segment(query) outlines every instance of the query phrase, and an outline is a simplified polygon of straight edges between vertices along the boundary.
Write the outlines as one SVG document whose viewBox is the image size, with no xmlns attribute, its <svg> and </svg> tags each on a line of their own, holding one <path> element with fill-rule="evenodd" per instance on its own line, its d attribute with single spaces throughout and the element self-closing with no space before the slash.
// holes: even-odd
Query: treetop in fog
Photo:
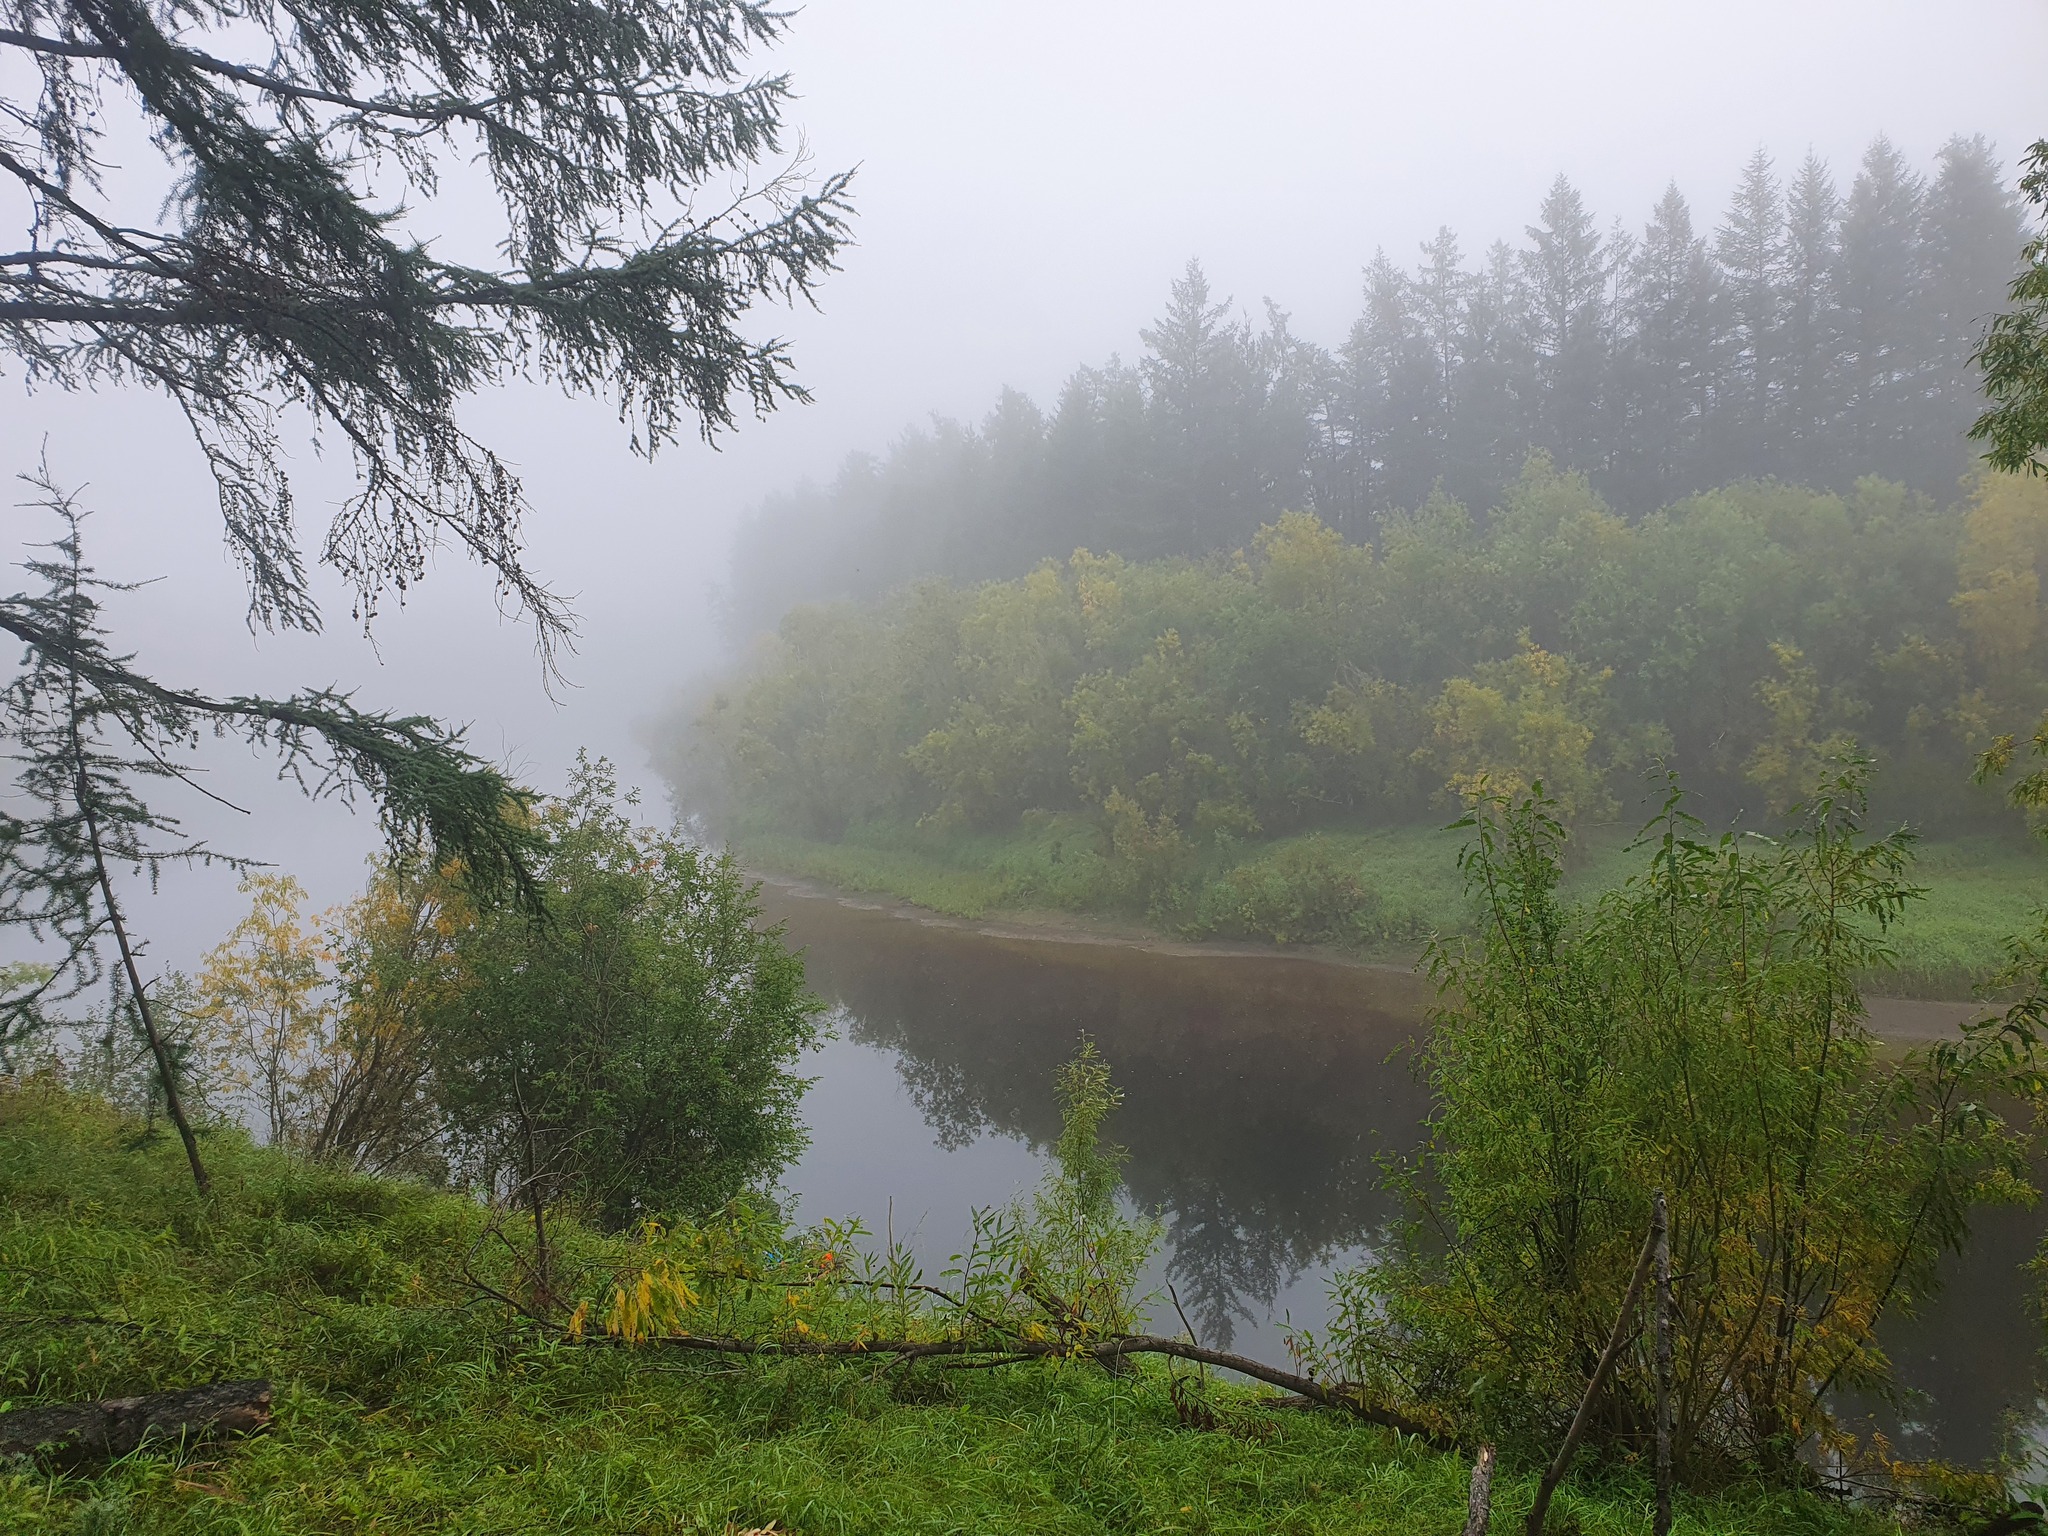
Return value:
<svg viewBox="0 0 2048 1536">
<path fill-rule="evenodd" d="M 1971 354 L 2018 266 L 2024 227 L 2005 167 L 1983 139 L 1955 137 L 1923 174 L 1883 138 L 1872 144 L 1845 190 L 1815 158 L 1784 170 L 1758 152 L 1718 221 L 1699 217 L 1673 187 L 1636 230 L 1611 227 L 1560 177 L 1517 246 L 1497 244 L 1472 261 L 1449 229 L 1424 244 L 1413 267 L 1380 253 L 1365 266 L 1361 314 L 1334 348 L 1296 335 L 1277 306 L 1250 322 L 1190 263 L 1158 321 L 1141 331 L 1142 357 L 1074 371 L 1048 412 L 1010 391 L 978 427 L 946 422 L 907 435 L 879 459 L 855 457 L 832 484 L 772 497 L 742 537 L 728 607 L 734 630 L 766 628 L 794 601 L 877 595 L 914 576 L 1007 577 L 1080 546 L 1141 558 L 1235 548 L 1284 511 L 1307 510 L 1353 539 L 1372 537 L 1391 511 L 1417 509 L 1436 487 L 1476 510 L 1495 504 L 1534 447 L 1583 475 L 1626 520 L 1714 486 L 1764 476 L 1842 492 L 1872 474 L 1945 498 L 1976 456 L 1963 435 L 1983 405 Z"/>
</svg>

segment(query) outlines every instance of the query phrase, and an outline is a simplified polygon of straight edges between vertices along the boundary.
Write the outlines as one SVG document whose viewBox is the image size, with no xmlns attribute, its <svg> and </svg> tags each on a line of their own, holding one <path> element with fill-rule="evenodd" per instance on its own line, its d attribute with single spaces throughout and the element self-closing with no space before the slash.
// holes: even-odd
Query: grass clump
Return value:
<svg viewBox="0 0 2048 1536">
<path fill-rule="evenodd" d="M 140 1392 L 233 1377 L 268 1376 L 278 1388 L 274 1430 L 250 1441 L 144 1453 L 91 1476 L 0 1468 L 0 1528 L 10 1532 L 122 1532 L 172 1536 L 418 1531 L 903 1533 L 1196 1532 L 1404 1533 L 1459 1528 L 1467 1468 L 1462 1461 L 1328 1415 L 1260 1410 L 1251 1391 L 1209 1383 L 1217 1431 L 1185 1428 L 1158 1368 L 1116 1376 L 1077 1363 L 966 1371 L 803 1360 L 739 1363 L 545 1338 L 479 1298 L 464 1269 L 499 1287 L 517 1280 L 516 1254 L 474 1201 L 412 1184 L 329 1172 L 221 1129 L 206 1138 L 217 1181 L 210 1200 L 193 1193 L 173 1141 L 49 1081 L 0 1087 L 0 1394 L 10 1407 Z M 1772 1532 L 1843 1536 L 1891 1527 L 1806 1496 L 1736 1487 L 1683 1505 L 1679 1530 L 1701 1536 Z M 1569 1490 L 1559 1506 L 1587 1533 L 1647 1531 L 1647 1489 L 1624 1471 Z M 563 1217 L 554 1231 L 564 1266 L 603 1269 L 633 1240 L 604 1238 Z M 1528 1504 L 1534 1475 L 1513 1470 L 1500 1483 L 1499 1529 Z"/>
</svg>

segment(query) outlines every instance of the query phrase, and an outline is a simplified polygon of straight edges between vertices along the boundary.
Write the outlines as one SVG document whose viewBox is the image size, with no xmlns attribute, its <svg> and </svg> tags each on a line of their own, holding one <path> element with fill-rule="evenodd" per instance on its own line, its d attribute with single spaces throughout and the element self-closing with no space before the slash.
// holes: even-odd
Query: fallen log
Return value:
<svg viewBox="0 0 2048 1536">
<path fill-rule="evenodd" d="M 1332 1385 L 1246 1357 L 1199 1346 L 1182 1339 L 1143 1335 L 1120 1335 L 1089 1344 L 1008 1337 L 992 1340 L 978 1338 L 830 1340 L 799 1339 L 761 1340 L 682 1334 L 660 1334 L 647 1337 L 643 1345 L 720 1354 L 750 1356 L 895 1358 L 906 1361 L 928 1358 L 997 1357 L 1004 1363 L 1053 1358 L 1089 1358 L 1110 1369 L 1129 1356 L 1158 1355 L 1222 1368 L 1289 1391 L 1318 1405 L 1347 1412 L 1361 1420 L 1420 1439 L 1441 1450 L 1457 1450 L 1457 1441 L 1437 1427 L 1368 1400 L 1361 1388 L 1345 1383 Z"/>
<path fill-rule="evenodd" d="M 118 1459 L 152 1443 L 213 1439 L 259 1433 L 271 1423 L 272 1389 L 268 1381 L 246 1380 L 86 1403 L 26 1408 L 0 1414 L 0 1455 L 31 1456 L 55 1466 L 74 1468 Z"/>
</svg>

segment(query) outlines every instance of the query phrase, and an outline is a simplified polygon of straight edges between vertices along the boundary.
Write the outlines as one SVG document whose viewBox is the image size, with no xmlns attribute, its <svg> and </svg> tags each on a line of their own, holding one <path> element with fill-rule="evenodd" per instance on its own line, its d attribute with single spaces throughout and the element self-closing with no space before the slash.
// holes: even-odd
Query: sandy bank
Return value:
<svg viewBox="0 0 2048 1536">
<path fill-rule="evenodd" d="M 1115 947 L 1168 956 L 1280 959 L 1306 964 L 1413 974 L 1421 955 L 1418 946 L 1377 956 L 1361 956 L 1314 946 L 1289 946 L 1241 942 L 1175 940 L 1134 924 L 1064 912 L 1012 911 L 992 918 L 970 919 L 943 914 L 882 893 L 846 891 L 821 881 L 748 866 L 747 875 L 786 897 L 830 901 L 851 909 L 879 913 L 932 928 L 1012 942 Z M 1903 1047 L 1959 1037 L 1965 1024 L 1986 1010 L 1979 1002 L 1866 995 L 1870 1027 L 1887 1044 Z"/>
</svg>

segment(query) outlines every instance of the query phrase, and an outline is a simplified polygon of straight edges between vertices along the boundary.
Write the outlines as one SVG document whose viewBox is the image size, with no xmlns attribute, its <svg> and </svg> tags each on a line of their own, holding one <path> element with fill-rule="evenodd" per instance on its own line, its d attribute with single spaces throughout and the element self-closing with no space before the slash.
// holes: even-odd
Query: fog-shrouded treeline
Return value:
<svg viewBox="0 0 2048 1536">
<path fill-rule="evenodd" d="M 1406 268 L 1382 253 L 1366 268 L 1363 311 L 1335 349 L 1296 335 L 1277 305 L 1249 324 L 1191 263 L 1156 323 L 1142 331 L 1143 356 L 1076 370 L 1049 411 L 1009 390 L 978 426 L 943 420 L 904 436 L 882 456 L 853 455 L 834 480 L 770 497 L 741 533 L 725 605 L 736 638 L 761 630 L 798 602 L 878 596 L 918 576 L 1009 577 L 1080 547 L 1141 559 L 1235 548 L 1284 511 L 1308 511 L 1352 539 L 1369 538 L 1388 510 L 1417 508 L 1436 487 L 1474 510 L 1493 506 L 1534 448 L 1583 475 L 1628 520 L 1712 487 L 1763 476 L 1845 493 L 1866 474 L 1945 498 L 1974 457 L 1963 434 L 1981 407 L 1969 354 L 2014 273 L 2025 230 L 2005 166 L 1985 139 L 1956 137 L 1921 169 L 1880 137 L 1844 186 L 1817 158 L 1784 169 L 1759 150 L 1718 219 L 1699 218 L 1673 186 L 1638 229 L 1604 225 L 1564 178 L 1553 185 L 1519 247 L 1500 242 L 1473 259 L 1446 228 Z"/>
<path fill-rule="evenodd" d="M 877 604 L 802 607 L 699 711 L 668 762 L 685 803 L 716 818 L 831 839 L 861 820 L 921 819 L 930 825 L 999 830 L 1034 812 L 1081 815 L 1102 831 L 1105 856 L 1141 874 L 1216 840 L 1432 816 L 1484 779 L 1498 791 L 1542 782 L 1568 820 L 1605 820 L 1640 794 L 1640 772 L 1668 762 L 1712 811 L 1763 820 L 1786 811 L 1845 753 L 1874 756 L 1883 808 L 1945 830 L 2007 816 L 1993 790 L 1971 786 L 1971 758 L 2002 731 L 2029 731 L 2048 701 L 2048 636 L 2040 579 L 2048 569 L 2048 479 L 1983 475 L 1960 498 L 1939 502 L 1873 476 L 1840 493 L 1753 480 L 1684 499 L 1635 521 L 1619 516 L 1588 480 L 1536 454 L 1483 517 L 1442 493 L 1379 521 L 1372 543 L 1356 541 L 1308 513 L 1285 513 L 1234 553 L 1139 562 L 1081 552 L 1002 583 L 918 583 Z"/>
</svg>

